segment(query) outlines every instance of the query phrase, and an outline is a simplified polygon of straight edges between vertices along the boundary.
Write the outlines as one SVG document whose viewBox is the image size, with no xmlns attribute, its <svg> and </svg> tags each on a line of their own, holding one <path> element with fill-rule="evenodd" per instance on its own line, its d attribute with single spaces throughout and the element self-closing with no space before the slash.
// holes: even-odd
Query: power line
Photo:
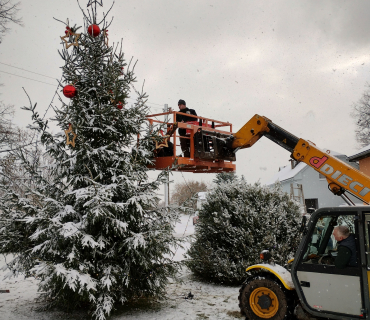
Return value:
<svg viewBox="0 0 370 320">
<path fill-rule="evenodd" d="M 155 109 L 159 109 L 163 110 L 163 108 L 150 106 L 148 107 Z M 149 102 L 149 104 L 153 104 L 151 103 Z"/>
<path fill-rule="evenodd" d="M 48 83 L 41 81 L 26 77 L 22 76 L 7 72 L 0 70 L 0 72 L 11 75 L 19 77 L 30 80 L 35 81 L 41 83 L 47 84 L 50 85 L 55 86 L 55 84 Z"/>
<path fill-rule="evenodd" d="M 159 104 L 151 102 L 148 102 L 151 104 L 161 106 L 162 106 L 163 108 L 164 104 Z"/>
<path fill-rule="evenodd" d="M 26 77 L 22 76 L 7 72 L 0 70 L 0 72 L 11 75 L 19 77 L 30 80 L 46 84 L 50 85 L 55 86 L 55 84 L 52 84 L 41 81 Z M 151 108 L 160 109 L 162 108 L 150 106 Z M 128 98 L 128 100 L 137 101 L 131 98 Z M 150 102 L 149 102 L 149 104 L 154 104 Z M 59 84 L 58 85 L 59 87 Z"/>
<path fill-rule="evenodd" d="M 56 79 L 55 78 L 45 75 L 37 73 L 32 71 L 17 67 L 7 64 L 0 62 L 0 64 L 8 66 L 14 68 L 25 71 L 27 72 L 36 74 L 42 76 L 47 77 L 52 79 Z"/>
<path fill-rule="evenodd" d="M 31 73 L 46 77 L 52 79 L 56 80 L 57 79 L 46 75 L 45 75 L 31 71 L 26 69 L 13 66 L 12 65 L 0 62 L 0 64 L 4 65 L 21 70 Z M 18 75 L 0 70 L 0 72 L 2 72 L 11 75 L 23 78 L 34 81 L 50 85 L 52 85 L 52 84 L 41 81 L 34 79 Z M 156 105 L 162 107 L 164 106 L 164 104 L 160 104 L 148 101 L 148 103 L 152 105 Z M 151 107 L 153 108 L 160 109 L 157 107 Z"/>
</svg>

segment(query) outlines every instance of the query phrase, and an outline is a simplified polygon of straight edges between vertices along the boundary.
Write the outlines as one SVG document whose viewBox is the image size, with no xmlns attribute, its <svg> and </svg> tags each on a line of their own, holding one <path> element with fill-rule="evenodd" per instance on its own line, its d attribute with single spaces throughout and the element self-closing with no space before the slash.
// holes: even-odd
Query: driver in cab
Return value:
<svg viewBox="0 0 370 320">
<path fill-rule="evenodd" d="M 356 251 L 356 245 L 355 236 L 349 232 L 348 226 L 341 225 L 334 228 L 333 235 L 338 244 L 337 251 L 337 256 L 334 262 L 335 267 L 340 268 L 345 268 L 348 266 L 354 267 L 357 266 Z"/>
</svg>

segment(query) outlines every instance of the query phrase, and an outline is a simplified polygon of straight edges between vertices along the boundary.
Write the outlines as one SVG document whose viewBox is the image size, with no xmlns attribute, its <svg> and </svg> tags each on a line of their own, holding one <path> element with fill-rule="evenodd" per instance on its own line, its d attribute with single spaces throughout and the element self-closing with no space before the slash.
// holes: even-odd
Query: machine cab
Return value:
<svg viewBox="0 0 370 320">
<path fill-rule="evenodd" d="M 187 122 L 176 122 L 176 116 L 180 112 L 170 111 L 163 113 L 148 115 L 147 118 L 151 126 L 159 125 L 163 128 L 156 140 L 155 145 L 153 164 L 148 167 L 158 170 L 163 170 L 169 168 L 176 171 L 199 172 L 203 173 L 208 172 L 228 172 L 235 171 L 236 167 L 232 162 L 236 160 L 235 153 L 226 147 L 232 142 L 232 123 L 220 121 L 199 116 L 187 115 L 187 117 L 191 117 L 195 120 Z M 182 153 L 179 143 L 186 143 L 190 146 L 190 151 L 188 155 Z M 179 136 L 177 129 L 186 129 L 186 135 Z"/>
<path fill-rule="evenodd" d="M 370 263 L 369 256 L 370 252 L 369 237 L 370 208 L 366 206 L 356 207 L 323 208 L 312 214 L 308 227 L 299 247 L 292 268 L 292 278 L 298 295 L 304 308 L 312 314 L 323 317 L 338 319 L 349 318 L 366 318 L 366 312 L 369 308 L 369 291 Z M 351 235 L 351 248 L 355 250 L 355 256 L 350 263 L 345 266 L 339 266 L 338 254 L 337 250 L 338 244 L 333 234 L 334 228 L 341 225 L 347 227 Z"/>
</svg>

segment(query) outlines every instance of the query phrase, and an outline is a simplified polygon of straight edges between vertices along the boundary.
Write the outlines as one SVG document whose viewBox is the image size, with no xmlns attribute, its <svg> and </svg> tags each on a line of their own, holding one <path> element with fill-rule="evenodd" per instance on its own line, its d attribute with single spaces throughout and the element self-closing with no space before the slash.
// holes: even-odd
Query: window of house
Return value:
<svg viewBox="0 0 370 320">
<path fill-rule="evenodd" d="M 311 213 L 318 209 L 319 208 L 318 205 L 318 200 L 317 198 L 313 198 L 311 199 L 305 199 L 305 207 L 306 205 L 307 212 Z"/>
</svg>

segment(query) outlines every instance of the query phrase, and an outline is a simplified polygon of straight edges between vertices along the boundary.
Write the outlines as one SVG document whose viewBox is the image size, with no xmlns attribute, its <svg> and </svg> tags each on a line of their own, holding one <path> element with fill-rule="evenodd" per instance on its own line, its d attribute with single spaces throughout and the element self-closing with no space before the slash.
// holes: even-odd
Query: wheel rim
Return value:
<svg viewBox="0 0 370 320">
<path fill-rule="evenodd" d="M 252 310 L 258 317 L 267 319 L 273 317 L 277 313 L 279 306 L 278 298 L 273 291 L 265 287 L 259 287 L 252 291 L 249 299 L 249 303 Z"/>
</svg>

